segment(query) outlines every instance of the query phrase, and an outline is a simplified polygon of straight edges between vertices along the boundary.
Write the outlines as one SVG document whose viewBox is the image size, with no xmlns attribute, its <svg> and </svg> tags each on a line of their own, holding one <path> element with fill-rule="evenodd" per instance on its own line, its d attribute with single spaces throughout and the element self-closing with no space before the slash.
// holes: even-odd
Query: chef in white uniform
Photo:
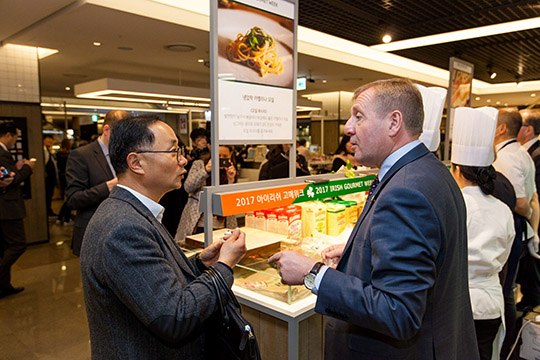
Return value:
<svg viewBox="0 0 540 360">
<path fill-rule="evenodd" d="M 481 359 L 498 359 L 504 336 L 504 302 L 502 289 L 498 275 L 507 260 L 515 234 L 512 212 L 504 203 L 490 195 L 494 188 L 495 171 L 492 165 L 494 158 L 494 138 L 497 121 L 497 109 L 487 107 L 476 109 L 462 107 L 455 110 L 451 161 L 452 163 L 451 172 L 462 191 L 467 211 L 468 255 L 470 296 Z"/>
</svg>

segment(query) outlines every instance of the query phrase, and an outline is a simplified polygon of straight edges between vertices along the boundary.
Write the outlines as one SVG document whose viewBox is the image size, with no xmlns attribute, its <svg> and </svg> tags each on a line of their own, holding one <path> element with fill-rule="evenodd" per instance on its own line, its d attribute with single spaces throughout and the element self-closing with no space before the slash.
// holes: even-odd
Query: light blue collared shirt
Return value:
<svg viewBox="0 0 540 360">
<path fill-rule="evenodd" d="M 421 143 L 419 140 L 415 140 L 410 142 L 396 150 L 387 157 L 383 162 L 381 166 L 380 170 L 378 174 L 379 181 L 381 181 L 391 168 L 393 165 L 414 148 Z M 328 269 L 328 266 L 324 265 L 321 269 L 317 275 L 315 281 L 312 291 L 315 295 L 318 293 L 318 289 L 324 275 Z"/>
<path fill-rule="evenodd" d="M 128 191 L 134 195 L 144 206 L 148 208 L 153 215 L 161 223 L 162 221 L 163 213 L 165 208 L 158 203 L 136 191 L 124 185 L 119 184 L 115 186 L 117 186 L 122 188 Z"/>
<path fill-rule="evenodd" d="M 97 140 L 103 152 L 109 166 L 114 177 L 116 177 L 116 174 L 111 162 L 110 159 L 108 147 L 109 146 L 105 145 L 100 136 Z"/>
</svg>

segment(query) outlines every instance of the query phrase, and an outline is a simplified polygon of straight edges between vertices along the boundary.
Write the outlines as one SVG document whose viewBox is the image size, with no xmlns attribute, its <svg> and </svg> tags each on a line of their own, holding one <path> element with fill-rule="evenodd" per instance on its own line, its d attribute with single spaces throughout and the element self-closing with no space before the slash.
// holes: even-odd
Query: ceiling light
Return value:
<svg viewBox="0 0 540 360">
<path fill-rule="evenodd" d="M 41 60 L 47 57 L 55 54 L 59 52 L 57 49 L 53 49 L 47 48 L 38 47 L 37 49 L 38 53 L 38 59 Z"/>
<path fill-rule="evenodd" d="M 529 96 L 534 97 L 537 95 L 534 93 L 533 93 Z"/>
<path fill-rule="evenodd" d="M 190 52 L 195 50 L 196 46 L 192 44 L 184 43 L 177 43 L 175 44 L 169 44 L 164 46 L 165 49 L 170 51 L 181 52 Z"/>
<path fill-rule="evenodd" d="M 117 100 L 135 102 L 162 104 L 173 99 L 184 101 L 196 101 L 210 103 L 209 89 L 186 87 L 155 83 L 133 81 L 107 78 L 104 78 L 75 85 L 75 96 L 81 98 L 89 98 L 107 100 Z"/>
<path fill-rule="evenodd" d="M 68 86 L 66 86 L 65 89 L 66 91 L 70 91 L 72 89 Z"/>
<path fill-rule="evenodd" d="M 505 107 L 509 107 L 507 106 L 510 104 L 506 103 L 504 105 Z"/>
<path fill-rule="evenodd" d="M 388 44 L 386 43 L 390 43 L 392 41 L 392 37 L 388 34 L 385 34 L 382 38 L 383 43 Z"/>
<path fill-rule="evenodd" d="M 497 100 L 496 105 L 500 105 L 500 103 L 502 102 L 498 101 Z"/>
<path fill-rule="evenodd" d="M 491 102 L 491 99 L 487 99 L 486 102 L 489 103 Z"/>
<path fill-rule="evenodd" d="M 198 59 L 197 61 L 200 63 L 204 63 L 204 59 Z"/>
<path fill-rule="evenodd" d="M 475 100 L 478 101 L 482 98 L 479 97 L 476 97 Z"/>
<path fill-rule="evenodd" d="M 497 73 L 496 72 L 492 72 L 490 75 L 490 78 L 493 79 L 497 76 Z"/>
<path fill-rule="evenodd" d="M 327 80 L 322 80 L 323 83 L 327 83 Z"/>
<path fill-rule="evenodd" d="M 540 17 L 536 17 L 527 19 L 509 22 L 462 30 L 438 34 L 398 41 L 388 44 L 379 44 L 370 47 L 382 51 L 393 51 L 438 44 L 459 41 L 463 40 L 496 35 L 532 29 L 540 27 Z"/>
<path fill-rule="evenodd" d="M 95 41 L 94 43 L 93 41 L 93 45 L 97 47 L 101 46 L 102 45 L 101 42 L 99 42 Z"/>
</svg>

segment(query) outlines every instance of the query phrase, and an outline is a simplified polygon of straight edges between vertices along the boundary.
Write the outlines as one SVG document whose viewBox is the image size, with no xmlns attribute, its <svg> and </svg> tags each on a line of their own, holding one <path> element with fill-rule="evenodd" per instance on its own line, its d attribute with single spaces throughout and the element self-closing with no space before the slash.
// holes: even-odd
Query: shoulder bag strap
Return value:
<svg viewBox="0 0 540 360">
<path fill-rule="evenodd" d="M 222 289 L 223 289 L 229 298 L 230 301 L 238 308 L 240 308 L 240 305 L 236 297 L 229 286 L 228 285 L 220 272 L 216 269 L 212 267 L 210 267 L 211 271 L 214 273 L 218 283 Z"/>
</svg>

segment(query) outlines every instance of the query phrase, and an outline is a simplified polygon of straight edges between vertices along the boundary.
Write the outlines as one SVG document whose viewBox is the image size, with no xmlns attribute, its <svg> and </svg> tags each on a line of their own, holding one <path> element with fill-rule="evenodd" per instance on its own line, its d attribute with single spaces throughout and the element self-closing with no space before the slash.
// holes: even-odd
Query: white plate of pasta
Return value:
<svg viewBox="0 0 540 360">
<path fill-rule="evenodd" d="M 292 21 L 271 15 L 266 16 L 254 12 L 237 9 L 219 9 L 218 69 L 219 77 L 238 81 L 293 88 L 293 42 Z"/>
</svg>

